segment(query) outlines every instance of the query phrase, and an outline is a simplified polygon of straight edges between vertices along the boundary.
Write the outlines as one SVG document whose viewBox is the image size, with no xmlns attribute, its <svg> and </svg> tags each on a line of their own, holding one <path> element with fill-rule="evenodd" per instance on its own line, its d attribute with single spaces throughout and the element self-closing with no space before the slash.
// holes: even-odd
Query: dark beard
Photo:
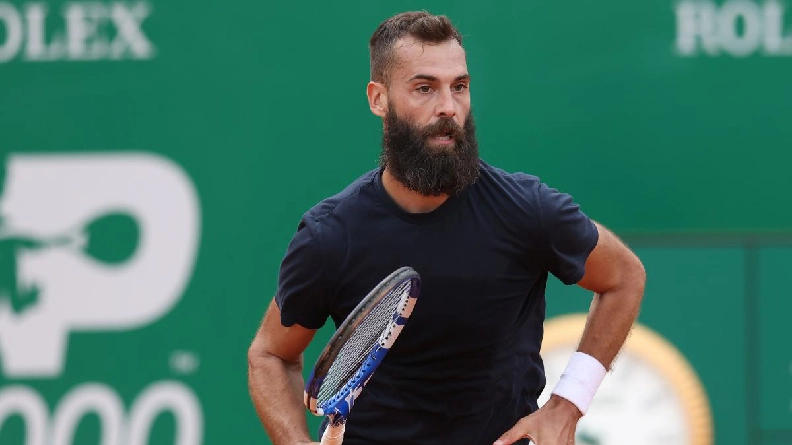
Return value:
<svg viewBox="0 0 792 445">
<path fill-rule="evenodd" d="M 380 164 L 381 168 L 388 168 L 389 172 L 401 183 L 411 190 L 425 196 L 455 195 L 477 180 L 479 172 L 479 156 L 472 111 L 468 115 L 462 128 L 451 118 L 441 118 L 433 124 L 420 128 L 399 117 L 391 105 L 389 105 L 384 127 Z M 427 144 L 431 137 L 446 132 L 454 139 L 454 146 L 433 148 Z"/>
</svg>

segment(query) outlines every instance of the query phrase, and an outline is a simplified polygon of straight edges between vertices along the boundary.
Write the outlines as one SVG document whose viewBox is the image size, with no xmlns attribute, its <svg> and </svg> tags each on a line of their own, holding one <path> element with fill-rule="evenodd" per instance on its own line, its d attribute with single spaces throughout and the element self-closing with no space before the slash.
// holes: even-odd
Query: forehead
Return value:
<svg viewBox="0 0 792 445">
<path fill-rule="evenodd" d="M 423 42 L 411 37 L 406 37 L 397 41 L 394 46 L 396 64 L 393 69 L 392 78 L 396 79 L 403 78 L 408 78 L 416 74 L 426 74 L 438 77 L 447 76 L 457 76 L 467 74 L 466 56 L 464 50 L 458 42 L 451 40 L 436 44 Z"/>
</svg>

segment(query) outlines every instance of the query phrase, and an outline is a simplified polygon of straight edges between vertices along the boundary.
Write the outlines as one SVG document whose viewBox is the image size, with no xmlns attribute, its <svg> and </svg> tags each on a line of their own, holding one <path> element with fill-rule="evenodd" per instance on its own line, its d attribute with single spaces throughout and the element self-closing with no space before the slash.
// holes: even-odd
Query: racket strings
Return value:
<svg viewBox="0 0 792 445">
<path fill-rule="evenodd" d="M 363 319 L 341 348 L 327 373 L 317 395 L 317 402 L 321 405 L 330 400 L 350 381 L 361 367 L 368 356 L 378 344 L 382 336 L 386 339 L 389 335 L 388 331 L 393 324 L 394 317 L 398 316 L 404 309 L 405 296 L 409 294 L 412 283 L 408 280 L 393 289 L 367 313 L 363 314 Z"/>
</svg>

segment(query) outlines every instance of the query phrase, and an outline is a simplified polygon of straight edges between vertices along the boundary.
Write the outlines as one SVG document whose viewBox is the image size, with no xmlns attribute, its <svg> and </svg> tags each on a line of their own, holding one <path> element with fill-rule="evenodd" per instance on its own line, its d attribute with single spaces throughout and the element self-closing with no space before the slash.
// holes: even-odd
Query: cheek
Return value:
<svg viewBox="0 0 792 445">
<path fill-rule="evenodd" d="M 404 104 L 409 108 L 407 111 L 414 114 L 418 114 L 422 112 L 422 110 L 430 109 L 432 104 L 432 95 L 410 94 Z"/>
<path fill-rule="evenodd" d="M 460 118 L 458 124 L 463 125 L 467 117 L 470 112 L 470 103 L 469 98 L 467 100 L 461 101 L 458 104 L 457 116 Z"/>
<path fill-rule="evenodd" d="M 398 104 L 396 110 L 400 116 L 409 120 L 414 123 L 425 123 L 433 117 L 434 107 L 430 97 L 416 95 L 416 97 L 410 97 Z"/>
<path fill-rule="evenodd" d="M 457 99 L 457 103 L 460 108 L 466 113 L 469 111 L 471 102 L 470 100 L 470 96 L 468 95 L 459 95 L 461 96 Z"/>
</svg>

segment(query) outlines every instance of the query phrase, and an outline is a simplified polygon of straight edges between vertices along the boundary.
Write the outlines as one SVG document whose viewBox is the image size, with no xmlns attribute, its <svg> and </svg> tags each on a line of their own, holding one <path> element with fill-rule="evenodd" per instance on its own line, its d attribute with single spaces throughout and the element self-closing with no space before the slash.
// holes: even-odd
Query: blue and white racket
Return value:
<svg viewBox="0 0 792 445">
<path fill-rule="evenodd" d="M 320 416 L 328 416 L 329 421 L 321 440 L 321 445 L 338 445 L 342 443 L 346 420 L 356 399 L 401 332 L 411 314 L 420 290 L 420 275 L 410 267 L 402 267 L 388 276 L 367 295 L 348 316 L 331 338 L 319 357 L 306 386 L 304 397 L 306 407 L 313 413 Z"/>
</svg>

